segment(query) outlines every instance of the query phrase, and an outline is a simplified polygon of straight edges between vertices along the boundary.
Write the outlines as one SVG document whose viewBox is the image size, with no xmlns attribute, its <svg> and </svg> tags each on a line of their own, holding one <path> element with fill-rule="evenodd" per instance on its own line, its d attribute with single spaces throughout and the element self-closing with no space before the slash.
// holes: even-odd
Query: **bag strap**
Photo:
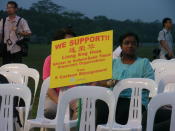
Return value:
<svg viewBox="0 0 175 131">
<path fill-rule="evenodd" d="M 164 37 L 166 41 L 166 33 L 167 32 L 163 31 L 164 33 Z"/>
<path fill-rule="evenodd" d="M 17 23 L 16 27 L 18 28 L 19 25 L 22 18 L 23 17 L 20 17 Z"/>
<path fill-rule="evenodd" d="M 2 18 L 3 22 L 3 24 L 2 28 L 3 26 L 2 31 L 2 42 L 4 42 L 4 38 L 5 34 L 4 36 L 5 32 L 5 28 L 4 30 L 5 26 L 6 18 Z"/>
<path fill-rule="evenodd" d="M 18 20 L 17 24 L 16 25 L 17 30 L 18 29 L 20 22 L 22 18 L 21 16 Z M 16 31 L 16 35 L 19 40 L 19 37 Z"/>
</svg>

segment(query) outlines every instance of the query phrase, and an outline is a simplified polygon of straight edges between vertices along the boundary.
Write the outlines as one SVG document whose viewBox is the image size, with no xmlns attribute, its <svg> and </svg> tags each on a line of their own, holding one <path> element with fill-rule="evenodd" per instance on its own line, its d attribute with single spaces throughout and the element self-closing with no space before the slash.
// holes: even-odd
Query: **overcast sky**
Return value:
<svg viewBox="0 0 175 131">
<path fill-rule="evenodd" d="M 81 12 L 87 16 L 92 18 L 93 17 L 99 15 L 108 16 L 106 17 L 121 20 L 131 19 L 132 20 L 140 19 L 147 22 L 153 21 L 157 19 L 161 21 L 163 17 L 171 17 L 175 22 L 175 0 L 52 0 L 56 3 L 65 7 L 69 10 L 72 10 Z M 39 0 L 15 0 L 21 7 L 26 8 L 30 7 L 33 2 L 37 2 Z M 9 0 L 0 0 L 0 7 L 2 10 L 2 6 Z"/>
</svg>

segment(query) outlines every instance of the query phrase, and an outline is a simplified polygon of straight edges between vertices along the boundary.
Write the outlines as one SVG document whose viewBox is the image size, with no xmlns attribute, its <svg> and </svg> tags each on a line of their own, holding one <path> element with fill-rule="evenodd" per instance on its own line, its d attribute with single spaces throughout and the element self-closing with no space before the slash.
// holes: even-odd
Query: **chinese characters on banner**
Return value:
<svg viewBox="0 0 175 131">
<path fill-rule="evenodd" d="M 104 32 L 98 33 L 77 37 L 73 37 L 73 38 L 55 41 L 52 42 L 51 64 L 51 88 L 54 88 L 67 86 L 81 84 L 85 83 L 98 81 L 112 78 L 112 61 L 113 35 L 113 31 L 108 31 Z"/>
</svg>

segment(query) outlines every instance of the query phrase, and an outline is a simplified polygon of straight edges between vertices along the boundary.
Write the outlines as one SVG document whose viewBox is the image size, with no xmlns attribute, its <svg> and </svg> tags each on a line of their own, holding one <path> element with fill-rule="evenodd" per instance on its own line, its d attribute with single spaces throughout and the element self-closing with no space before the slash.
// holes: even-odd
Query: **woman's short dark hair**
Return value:
<svg viewBox="0 0 175 131">
<path fill-rule="evenodd" d="M 73 32 L 73 30 L 69 28 L 64 28 L 59 30 L 55 33 L 55 34 L 52 40 L 59 40 L 64 39 L 66 35 L 70 35 L 74 37 L 77 35 Z"/>
<path fill-rule="evenodd" d="M 164 18 L 162 21 L 162 22 L 163 28 L 167 22 L 168 21 L 172 21 L 172 19 L 167 17 L 168 18 Z"/>
<path fill-rule="evenodd" d="M 137 42 L 137 46 L 139 46 L 139 38 L 135 33 L 129 32 L 130 33 L 126 33 L 120 36 L 119 41 L 121 47 L 122 45 L 122 44 L 125 38 L 130 37 L 130 36 L 135 38 L 136 42 Z"/>
<path fill-rule="evenodd" d="M 7 5 L 10 5 L 8 4 L 13 5 L 14 5 L 15 8 L 18 8 L 18 4 L 14 1 L 8 1 Z"/>
</svg>

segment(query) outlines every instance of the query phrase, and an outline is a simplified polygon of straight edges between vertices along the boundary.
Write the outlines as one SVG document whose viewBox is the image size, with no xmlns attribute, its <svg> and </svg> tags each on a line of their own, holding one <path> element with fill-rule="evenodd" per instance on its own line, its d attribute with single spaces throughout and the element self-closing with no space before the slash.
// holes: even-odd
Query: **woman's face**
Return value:
<svg viewBox="0 0 175 131">
<path fill-rule="evenodd" d="M 121 48 L 122 48 L 122 53 L 125 55 L 131 56 L 135 56 L 137 47 L 137 43 L 138 44 L 134 36 L 129 36 L 127 37 L 123 40 Z"/>
</svg>

